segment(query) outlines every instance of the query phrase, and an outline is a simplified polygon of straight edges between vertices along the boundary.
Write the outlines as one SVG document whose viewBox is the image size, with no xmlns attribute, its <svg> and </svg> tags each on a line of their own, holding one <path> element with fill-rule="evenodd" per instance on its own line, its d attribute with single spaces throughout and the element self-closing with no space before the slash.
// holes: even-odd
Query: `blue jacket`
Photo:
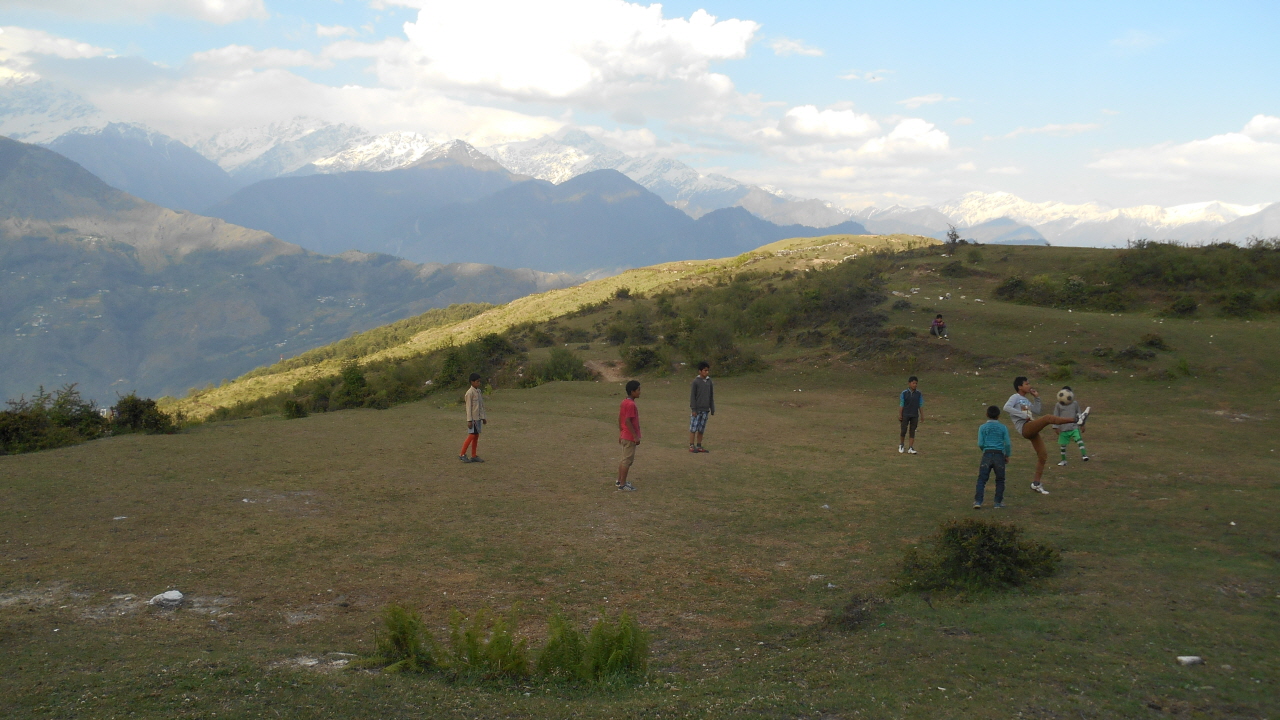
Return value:
<svg viewBox="0 0 1280 720">
<path fill-rule="evenodd" d="M 985 452 L 989 450 L 1001 451 L 1007 457 L 1011 456 L 1012 448 L 1009 431 L 1003 424 L 996 420 L 989 420 L 980 426 L 978 433 L 978 446 Z"/>
</svg>

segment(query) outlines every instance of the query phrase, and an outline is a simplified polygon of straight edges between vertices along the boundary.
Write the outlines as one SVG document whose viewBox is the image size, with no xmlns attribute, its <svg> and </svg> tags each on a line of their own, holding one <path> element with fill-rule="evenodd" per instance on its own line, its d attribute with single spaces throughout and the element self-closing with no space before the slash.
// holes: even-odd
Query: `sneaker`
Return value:
<svg viewBox="0 0 1280 720">
<path fill-rule="evenodd" d="M 992 507 L 995 509 L 1004 509 L 1004 505 L 1001 503 L 997 503 Z"/>
<path fill-rule="evenodd" d="M 898 447 L 898 451 L 900 454 L 905 452 L 905 446 L 901 444 Z"/>
<path fill-rule="evenodd" d="M 1042 484 L 1038 483 L 1033 483 L 1031 486 L 1032 490 L 1041 494 L 1047 495 L 1051 493 L 1043 488 Z"/>
<path fill-rule="evenodd" d="M 689 446 L 689 452 L 692 453 L 697 453 L 700 451 L 694 446 Z"/>
<path fill-rule="evenodd" d="M 973 505 L 973 509 L 978 510 L 982 508 L 982 504 L 980 503 L 975 502 Z"/>
<path fill-rule="evenodd" d="M 637 490 L 629 481 L 619 488 L 624 491 L 632 492 Z"/>
<path fill-rule="evenodd" d="M 1082 461 L 1086 462 L 1090 460 L 1089 456 L 1085 455 L 1086 456 L 1082 456 Z"/>
<path fill-rule="evenodd" d="M 1067 466 L 1068 464 L 1067 460 L 1062 460 L 1056 465 L 1061 466 Z"/>
<path fill-rule="evenodd" d="M 477 456 L 472 456 L 469 461 L 469 462 L 474 463 L 481 463 L 485 462 L 483 459 Z"/>
<path fill-rule="evenodd" d="M 907 454 L 918 454 L 916 450 L 912 447 L 907 449 Z"/>
<path fill-rule="evenodd" d="M 1086 421 L 1091 411 L 1091 407 L 1086 407 L 1085 410 L 1080 413 L 1076 420 L 1077 427 L 1082 430 L 1085 425 Z"/>
<path fill-rule="evenodd" d="M 472 461 L 465 455 L 460 455 L 459 458 L 460 462 L 468 463 Z"/>
<path fill-rule="evenodd" d="M 710 452 L 701 446 L 697 446 L 696 451 L 696 452 L 701 453 L 707 453 Z"/>
</svg>

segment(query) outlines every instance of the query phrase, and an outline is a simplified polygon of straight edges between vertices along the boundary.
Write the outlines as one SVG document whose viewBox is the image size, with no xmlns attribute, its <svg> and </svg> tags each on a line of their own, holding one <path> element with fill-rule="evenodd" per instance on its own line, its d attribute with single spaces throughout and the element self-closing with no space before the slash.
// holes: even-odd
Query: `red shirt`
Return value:
<svg viewBox="0 0 1280 720">
<path fill-rule="evenodd" d="M 638 410 L 634 400 L 629 397 L 621 401 L 619 416 L 619 421 L 620 437 L 622 440 L 639 441 L 639 429 Z M 634 425 L 636 432 L 636 437 L 632 436 L 631 428 L 628 419 L 634 419 Z"/>
</svg>

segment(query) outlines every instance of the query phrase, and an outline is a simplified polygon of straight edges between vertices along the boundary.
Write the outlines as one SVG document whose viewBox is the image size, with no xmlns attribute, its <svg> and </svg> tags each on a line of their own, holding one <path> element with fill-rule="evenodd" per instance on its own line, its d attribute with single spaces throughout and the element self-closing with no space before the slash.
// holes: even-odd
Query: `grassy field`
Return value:
<svg viewBox="0 0 1280 720">
<path fill-rule="evenodd" d="M 939 278 L 935 260 L 905 261 L 887 287 L 909 295 L 914 308 L 890 311 L 889 325 L 922 331 L 935 311 L 948 316 L 952 340 L 908 339 L 901 353 L 853 365 L 829 349 L 762 346 L 770 371 L 716 380 L 718 412 L 707 429 L 708 456 L 686 452 L 688 376 L 645 378 L 640 406 L 645 435 L 632 476 L 638 493 L 615 492 L 617 382 L 556 383 L 492 394 L 480 466 L 456 461 L 465 426 L 453 396 L 390 408 L 210 424 L 174 436 L 125 436 L 0 461 L 0 715 L 8 717 L 476 717 L 1273 718 L 1280 714 L 1280 521 L 1279 359 L 1280 322 L 1266 320 L 1160 320 L 1150 315 L 1070 312 L 992 302 L 996 273 L 960 279 Z M 450 610 L 522 607 L 521 632 L 537 644 L 553 607 L 585 624 L 600 612 L 632 611 L 654 635 L 650 677 L 643 683 L 598 690 L 539 684 L 448 684 L 439 679 L 339 669 L 334 662 L 370 650 L 379 609 L 393 600 L 410 604 L 442 631 Z M 894 594 L 888 584 L 905 549 L 922 542 L 943 520 L 974 515 L 1009 519 L 1064 552 L 1062 575 L 1026 592 L 969 600 Z M 1095 407 L 1086 436 L 1093 461 L 1048 469 L 1048 497 L 1030 493 L 1030 444 L 1016 438 L 1005 511 L 971 510 L 977 427 L 987 404 L 1003 404 L 1014 374 L 1028 374 L 1042 391 L 1060 385 L 1043 379 L 1066 358 L 1081 402 Z M 897 454 L 896 394 L 910 371 L 920 374 L 927 407 L 915 457 Z M 1149 362 L 1126 365 L 1091 355 L 1094 346 L 1126 347 L 1155 331 L 1172 347 Z M 988 251 L 983 263 L 1060 264 L 1085 251 L 1010 250 L 1006 261 Z M 829 622 L 853 597 L 871 598 L 871 618 L 849 631 Z M 191 601 L 176 612 L 146 607 L 145 599 L 175 587 Z M 616 359 L 616 351 L 592 343 L 587 358 Z M 1175 655 L 1203 655 L 1205 665 L 1180 667 Z"/>
</svg>

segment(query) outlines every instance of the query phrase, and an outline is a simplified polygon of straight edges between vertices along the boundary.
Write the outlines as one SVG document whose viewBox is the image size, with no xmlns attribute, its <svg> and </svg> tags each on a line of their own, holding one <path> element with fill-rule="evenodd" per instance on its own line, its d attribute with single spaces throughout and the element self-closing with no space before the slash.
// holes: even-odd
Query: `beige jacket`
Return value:
<svg viewBox="0 0 1280 720">
<path fill-rule="evenodd" d="M 470 387 L 465 394 L 465 401 L 468 422 L 486 419 L 484 404 L 483 394 L 482 390 L 474 387 Z"/>
</svg>

